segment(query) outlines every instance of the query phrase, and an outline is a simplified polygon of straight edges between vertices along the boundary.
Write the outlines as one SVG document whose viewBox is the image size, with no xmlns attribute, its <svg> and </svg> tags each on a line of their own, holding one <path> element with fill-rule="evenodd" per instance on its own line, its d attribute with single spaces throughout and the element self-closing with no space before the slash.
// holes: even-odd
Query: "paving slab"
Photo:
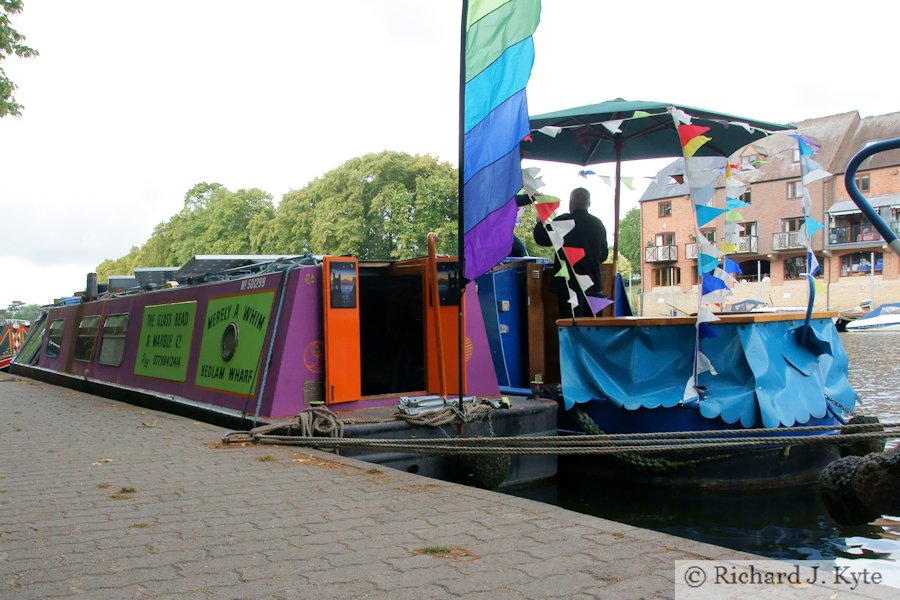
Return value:
<svg viewBox="0 0 900 600">
<path fill-rule="evenodd" d="M 0 432 L 0 598 L 381 598 L 663 598 L 675 596 L 675 560 L 748 560 L 754 556 L 637 528 L 498 493 L 435 480 L 318 451 L 279 446 L 221 445 L 222 428 L 6 374 L 0 374 L 0 414 L 5 416 Z"/>
</svg>

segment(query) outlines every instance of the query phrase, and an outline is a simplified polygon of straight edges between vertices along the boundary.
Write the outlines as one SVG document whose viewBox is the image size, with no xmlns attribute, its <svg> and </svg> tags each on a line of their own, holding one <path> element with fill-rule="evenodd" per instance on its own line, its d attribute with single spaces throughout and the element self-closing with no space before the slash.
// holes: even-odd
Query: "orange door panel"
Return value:
<svg viewBox="0 0 900 600">
<path fill-rule="evenodd" d="M 361 389 L 360 313 L 359 309 L 358 264 L 356 258 L 344 257 L 325 257 L 323 262 L 325 365 L 326 402 L 330 404 L 361 399 Z"/>
</svg>

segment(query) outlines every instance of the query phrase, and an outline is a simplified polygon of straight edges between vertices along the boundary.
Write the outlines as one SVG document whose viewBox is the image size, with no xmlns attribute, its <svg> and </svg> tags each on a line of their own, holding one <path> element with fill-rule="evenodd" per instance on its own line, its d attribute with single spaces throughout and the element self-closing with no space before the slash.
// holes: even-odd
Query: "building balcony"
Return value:
<svg viewBox="0 0 900 600">
<path fill-rule="evenodd" d="M 685 258 L 689 260 L 697 260 L 699 253 L 699 243 L 689 243 L 685 245 Z"/>
<path fill-rule="evenodd" d="M 774 251 L 801 249 L 806 247 L 801 231 L 792 231 L 773 234 L 773 239 L 772 246 Z"/>
<path fill-rule="evenodd" d="M 738 248 L 737 253 L 758 253 L 758 236 L 746 236 L 738 238 L 737 243 Z"/>
<path fill-rule="evenodd" d="M 673 262 L 678 260 L 677 246 L 673 245 L 664 245 L 662 246 L 650 246 L 645 248 L 645 262 L 650 263 Z"/>
<path fill-rule="evenodd" d="M 854 224 L 851 225 L 829 228 L 829 245 L 856 244 L 863 243 L 880 242 L 882 238 L 874 228 L 869 225 Z M 891 227 L 894 232 L 899 231 L 898 222 L 892 222 Z"/>
</svg>

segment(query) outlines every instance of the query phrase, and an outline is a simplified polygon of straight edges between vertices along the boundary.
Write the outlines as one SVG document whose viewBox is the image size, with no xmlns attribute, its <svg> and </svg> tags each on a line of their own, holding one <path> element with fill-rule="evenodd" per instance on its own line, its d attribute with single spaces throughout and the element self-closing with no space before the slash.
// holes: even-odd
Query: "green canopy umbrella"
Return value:
<svg viewBox="0 0 900 600">
<path fill-rule="evenodd" d="M 667 103 L 617 99 L 597 104 L 573 108 L 530 117 L 531 136 L 520 144 L 521 158 L 569 163 L 583 166 L 616 162 L 614 249 L 613 259 L 614 269 L 617 261 L 621 172 L 621 161 L 684 156 L 681 141 L 672 115 L 668 109 L 673 106 L 690 116 L 693 124 L 709 127 L 709 131 L 703 134 L 712 139 L 698 149 L 695 156 L 729 156 L 742 147 L 766 136 L 771 132 L 792 129 L 794 126 L 757 121 L 682 105 Z M 540 131 L 544 127 L 557 128 L 544 131 L 556 133 L 555 137 Z"/>
</svg>

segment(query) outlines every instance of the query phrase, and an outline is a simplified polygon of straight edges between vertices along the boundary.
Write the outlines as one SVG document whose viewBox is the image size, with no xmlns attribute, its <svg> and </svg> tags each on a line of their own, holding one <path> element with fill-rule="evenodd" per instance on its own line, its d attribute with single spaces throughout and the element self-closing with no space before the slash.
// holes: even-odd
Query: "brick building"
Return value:
<svg viewBox="0 0 900 600">
<path fill-rule="evenodd" d="M 812 158 L 833 175 L 806 186 L 812 199 L 812 216 L 826 227 L 812 236 L 812 247 L 820 262 L 824 292 L 817 295 L 815 305 L 817 310 L 841 310 L 871 298 L 876 304 L 900 300 L 900 262 L 852 202 L 844 186 L 844 173 L 851 158 L 869 142 L 900 137 L 900 112 L 862 119 L 856 111 L 796 123 L 798 130 L 822 147 Z M 799 232 L 802 222 L 799 152 L 795 140 L 784 134 L 776 134 L 747 146 L 731 157 L 732 164 L 741 164 L 736 176 L 751 187 L 743 199 L 751 205 L 738 210 L 743 228 L 737 253 L 728 255 L 744 270 L 734 290 L 734 301 L 753 298 L 775 305 L 805 305 L 807 298 L 806 286 L 800 275 L 805 269 L 805 245 Z M 695 222 L 687 184 L 682 181 L 683 161 L 678 159 L 659 173 L 673 176 L 668 185 L 652 183 L 640 200 L 643 290 L 642 314 L 650 315 L 697 311 L 697 284 Z M 869 157 L 857 172 L 857 183 L 864 195 L 895 232 L 900 231 L 900 151 L 890 151 Z M 724 217 L 702 227 L 701 234 L 720 245 L 724 231 Z M 712 204 L 720 208 L 725 206 L 724 179 L 721 179 Z"/>
</svg>

